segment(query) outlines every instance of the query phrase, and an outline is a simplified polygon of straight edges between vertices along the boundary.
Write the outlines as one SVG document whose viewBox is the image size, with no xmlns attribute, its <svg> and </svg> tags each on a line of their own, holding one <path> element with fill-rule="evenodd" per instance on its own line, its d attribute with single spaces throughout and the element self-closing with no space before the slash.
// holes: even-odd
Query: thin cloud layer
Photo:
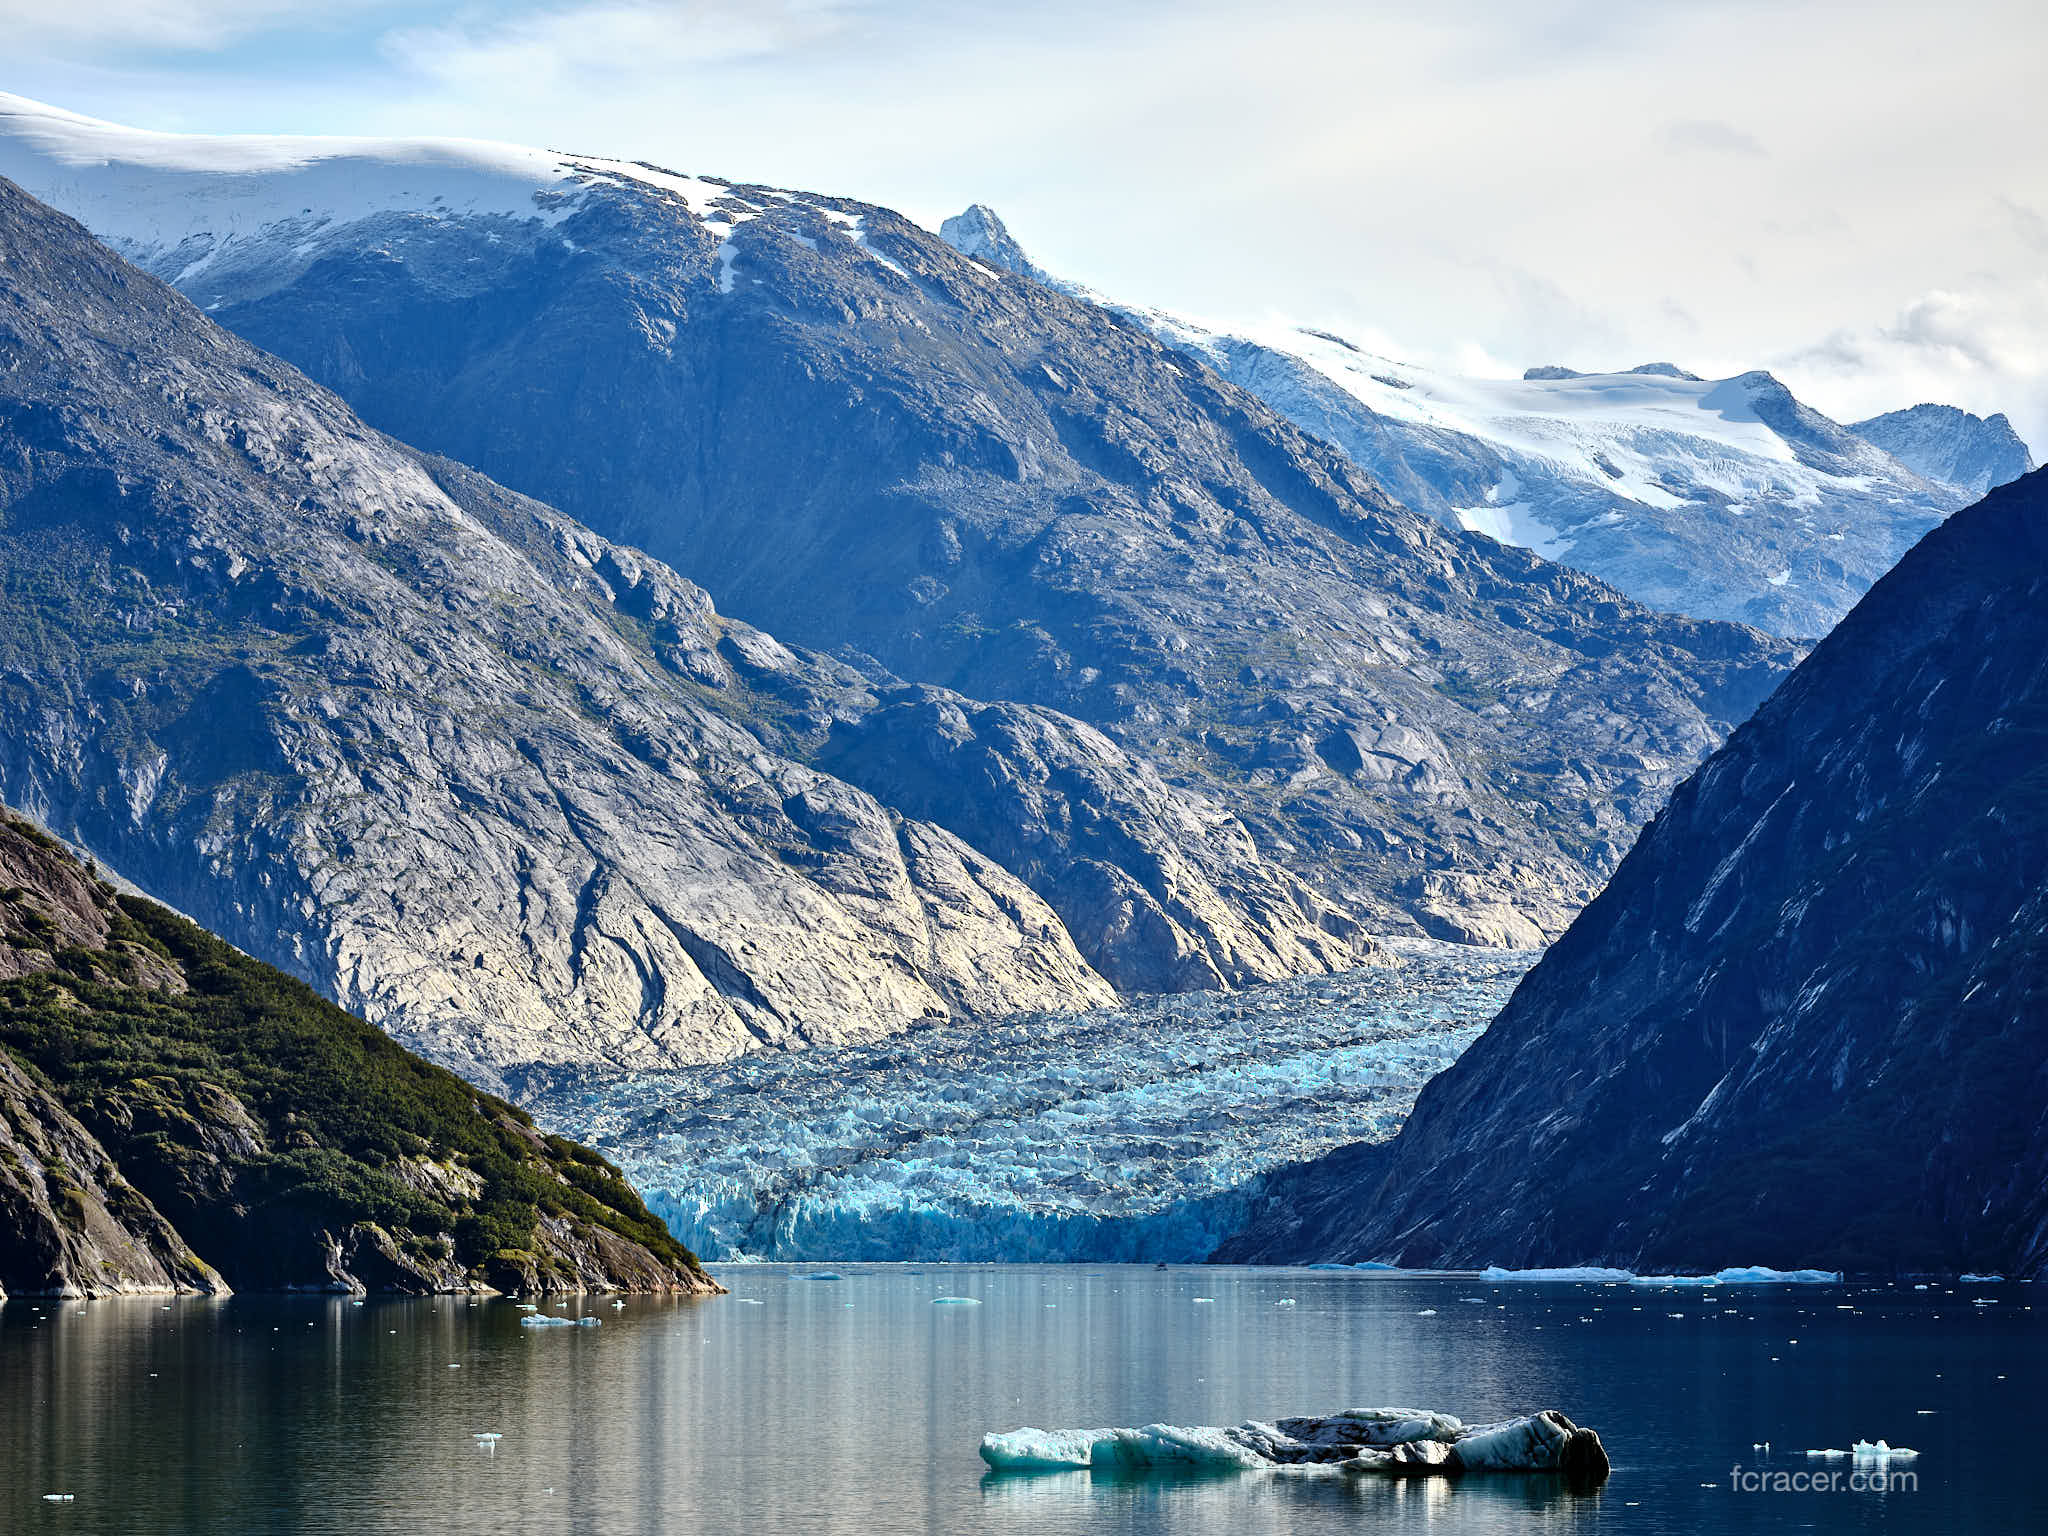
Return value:
<svg viewBox="0 0 2048 1536">
<path fill-rule="evenodd" d="M 73 109 L 147 126 L 209 130 L 446 133 L 567 147 L 868 198 L 933 224 L 973 199 L 992 203 L 1043 264 L 1109 292 L 1228 324 L 1287 319 L 1397 338 L 1418 361 L 1595 366 L 1665 357 L 1705 374 L 1772 365 L 1823 409 L 1843 418 L 1939 397 L 1978 411 L 2006 409 L 2037 448 L 2048 446 L 2037 279 L 2048 247 L 2048 108 L 2034 75 L 2048 44 L 2048 14 L 2030 0 L 1960 0 L 1935 15 L 1915 0 L 1657 3 L 1450 0 L 1436 8 L 1314 0 L 1051 0 L 1006 10 L 948 0 L 564 0 L 525 4 L 303 5 L 291 0 L 89 0 L 62 10 L 0 0 L 13 55 L 2 85 Z"/>
</svg>

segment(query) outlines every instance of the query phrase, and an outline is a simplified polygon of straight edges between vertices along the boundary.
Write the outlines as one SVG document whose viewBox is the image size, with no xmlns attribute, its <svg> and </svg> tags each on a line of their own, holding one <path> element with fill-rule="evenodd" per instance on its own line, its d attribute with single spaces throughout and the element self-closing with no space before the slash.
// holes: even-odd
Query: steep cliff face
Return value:
<svg viewBox="0 0 2048 1536">
<path fill-rule="evenodd" d="M 61 219 L 0 184 L 0 568 L 10 618 L 0 629 L 0 789 L 126 875 L 441 1059 L 483 1075 L 515 1063 L 703 1061 L 759 1046 L 874 1037 L 915 1019 L 1106 1003 L 1115 994 L 1031 886 L 941 824 L 913 818 L 799 760 L 843 716 L 874 706 L 867 677 L 719 616 L 701 591 L 656 563 L 447 462 L 423 460 L 363 427 L 340 403 L 221 330 Z M 1353 964 L 1371 946 L 1331 942 L 1312 899 L 1240 837 L 1229 876 L 1280 894 L 1264 911 L 1220 910 L 1196 945 L 1315 948 L 1304 964 Z M 1163 821 L 1209 828 L 1217 816 L 1155 783 Z"/>
<path fill-rule="evenodd" d="M 1791 649 L 1748 630 L 1650 614 L 1595 581 L 1395 506 L 1362 472 L 1199 363 L 1095 306 L 986 265 L 882 208 L 583 157 L 479 146 L 205 142 L 139 135 L 14 101 L 0 112 L 0 167 L 73 208 L 118 249 L 178 284 L 221 321 L 340 392 L 374 424 L 468 463 L 690 573 L 721 605 L 798 646 L 859 648 L 898 678 L 1071 715 L 1246 825 L 1257 845 L 1369 923 L 1522 943 L 1562 929 L 1674 783 L 1783 675 Z"/>
<path fill-rule="evenodd" d="M 1223 1251 L 1234 1257 L 1374 1257 L 1420 1264 L 1772 1265 L 2048 1273 L 2048 766 L 2048 476 L 2036 473 L 1956 515 L 1887 576 L 1747 725 L 1676 793 L 1599 897 L 1529 976 L 1485 1035 L 1426 1091 L 1395 1142 L 1309 1165 L 1281 1183 L 1253 1230 Z"/>
<path fill-rule="evenodd" d="M 149 902 L 118 895 L 37 828 L 0 816 L 0 1293 L 72 1296 L 236 1288 L 430 1291 L 479 1289 L 713 1291 L 716 1287 L 604 1159 L 567 1141 L 541 1136 L 524 1114 L 412 1055 L 303 987 Z"/>
</svg>

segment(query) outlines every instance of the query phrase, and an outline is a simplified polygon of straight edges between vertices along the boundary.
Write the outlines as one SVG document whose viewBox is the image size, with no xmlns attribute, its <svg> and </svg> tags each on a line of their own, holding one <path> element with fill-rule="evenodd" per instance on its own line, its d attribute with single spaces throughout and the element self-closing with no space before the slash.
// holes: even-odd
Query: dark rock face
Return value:
<svg viewBox="0 0 2048 1536">
<path fill-rule="evenodd" d="M 0 1300 L 10 1293 L 82 1296 L 93 1294 L 226 1290 L 219 1273 L 192 1253 L 151 1201 L 123 1176 L 103 1146 L 48 1088 L 37 1082 L 10 1053 L 0 1049 Z"/>
<path fill-rule="evenodd" d="M 1089 723 L 1171 784 L 1235 816 L 1261 847 L 1365 923 L 1522 944 L 1562 929 L 1667 791 L 1783 675 L 1791 648 L 1737 627 L 1662 618 L 1589 579 L 1395 507 L 1365 475 L 1205 367 L 1096 307 L 967 257 L 888 211 L 837 199 L 680 180 L 653 169 L 557 157 L 543 218 L 392 212 L 164 245 L 128 238 L 122 250 L 184 284 L 220 321 L 336 389 L 373 423 L 468 463 L 692 574 L 727 610 L 819 651 L 851 644 L 895 676 L 977 697 L 1051 708 Z M 96 218 L 92 175 L 67 169 L 48 181 Z"/>
<path fill-rule="evenodd" d="M 563 1140 L 543 1138 L 522 1114 L 405 1052 L 375 1030 L 150 902 L 118 896 L 40 830 L 5 816 L 0 828 L 0 1293 L 71 1296 L 241 1288 L 427 1292 L 487 1289 L 713 1291 L 717 1288 L 600 1157 Z"/>
<path fill-rule="evenodd" d="M 1232 1258 L 1371 1257 L 1424 1265 L 1605 1263 L 1650 1268 L 1755 1264 L 2048 1273 L 2048 766 L 2048 477 L 2038 473 L 1996 492 L 1928 536 L 1670 802 L 1597 899 L 1528 977 L 1484 1037 L 1429 1087 L 1393 1144 L 1340 1152 L 1279 1182 L 1255 1228 L 1222 1250 Z"/>
<path fill-rule="evenodd" d="M 1923 476 L 1978 496 L 2031 472 L 2035 465 L 2030 452 L 2003 413 L 1981 418 L 1952 406 L 1923 404 L 1855 423 L 1849 429 L 1882 448 Z"/>
</svg>

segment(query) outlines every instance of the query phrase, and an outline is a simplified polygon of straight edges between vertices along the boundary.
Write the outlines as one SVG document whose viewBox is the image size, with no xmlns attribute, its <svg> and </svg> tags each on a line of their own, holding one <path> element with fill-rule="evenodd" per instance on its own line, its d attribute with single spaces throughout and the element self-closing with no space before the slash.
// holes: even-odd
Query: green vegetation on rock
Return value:
<svg viewBox="0 0 2048 1536">
<path fill-rule="evenodd" d="M 0 824 L 0 1047 L 104 1148 L 102 1186 L 153 1209 L 234 1286 L 378 1286 L 396 1289 L 710 1289 L 695 1261 L 602 1156 L 559 1137 L 541 1135 L 526 1113 L 427 1062 L 294 980 L 153 903 L 113 892 L 38 829 L 10 819 Z M 28 1170 L 18 1157 L 17 1185 L 34 1173 L 47 1213 L 76 1227 L 96 1198 L 69 1167 Z M 34 1274 L 0 1276 L 12 1288 L 41 1289 Z"/>
</svg>

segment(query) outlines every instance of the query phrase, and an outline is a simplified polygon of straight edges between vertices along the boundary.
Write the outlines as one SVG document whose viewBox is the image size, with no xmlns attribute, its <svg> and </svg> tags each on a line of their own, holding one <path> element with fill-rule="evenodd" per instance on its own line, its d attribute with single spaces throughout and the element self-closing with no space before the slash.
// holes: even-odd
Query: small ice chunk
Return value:
<svg viewBox="0 0 2048 1536">
<path fill-rule="evenodd" d="M 978 1298 L 957 1296 L 941 1296 L 933 1298 L 932 1305 L 941 1305 L 976 1306 L 983 1304 Z"/>
<path fill-rule="evenodd" d="M 1959 1282 L 1965 1284 L 1981 1284 L 2002 1283 L 2005 1277 L 2001 1274 L 1992 1273 L 1984 1274 L 1971 1272 L 1959 1275 Z"/>
</svg>

